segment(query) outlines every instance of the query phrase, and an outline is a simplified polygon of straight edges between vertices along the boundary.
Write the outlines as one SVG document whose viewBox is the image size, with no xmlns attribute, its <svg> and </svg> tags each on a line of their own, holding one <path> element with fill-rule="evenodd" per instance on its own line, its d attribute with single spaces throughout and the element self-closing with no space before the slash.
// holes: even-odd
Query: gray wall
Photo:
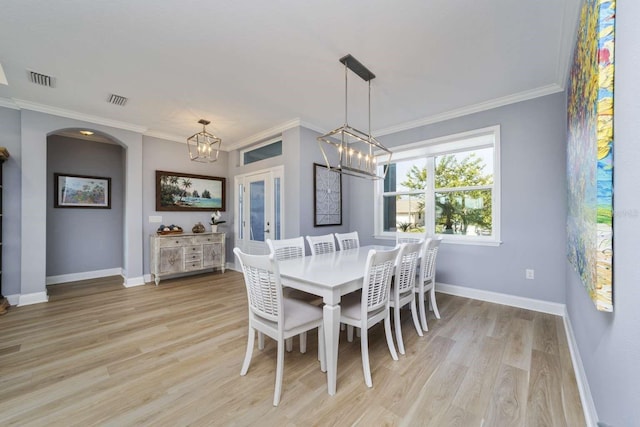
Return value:
<svg viewBox="0 0 640 427">
<path fill-rule="evenodd" d="M 501 238 L 503 243 L 498 247 L 452 244 L 444 244 L 438 257 L 437 280 L 443 283 L 560 303 L 564 302 L 566 186 L 565 177 L 565 102 L 563 93 L 559 93 L 381 137 L 381 142 L 391 149 L 395 146 L 496 125 L 501 126 Z M 358 230 L 364 243 L 385 243 L 372 237 L 374 230 L 373 207 L 374 189 L 370 183 L 354 181 L 351 188 L 350 219 L 351 228 Z M 526 268 L 535 269 L 535 280 L 525 280 Z"/>
<path fill-rule="evenodd" d="M 228 152 L 220 152 L 218 161 L 213 163 L 194 162 L 189 159 L 188 150 L 186 143 L 173 142 L 144 135 L 142 147 L 143 188 L 142 194 L 143 212 L 142 219 L 144 237 L 143 244 L 144 257 L 143 258 L 145 275 L 150 273 L 149 236 L 155 233 L 160 224 L 149 222 L 149 216 L 161 216 L 163 224 L 175 224 L 190 232 L 193 226 L 198 222 L 202 222 L 208 229 L 212 211 L 183 212 L 171 211 L 156 211 L 156 181 L 155 174 L 156 170 L 222 177 L 227 177 Z M 227 233 L 227 248 L 233 241 L 228 239 L 233 226 L 229 222 L 233 215 L 233 205 L 232 180 L 226 179 L 226 211 L 222 215 L 227 222 L 224 227 L 220 225 L 219 231 Z M 228 247 L 226 256 L 228 261 L 231 253 Z"/>
<path fill-rule="evenodd" d="M 2 249 L 3 253 L 2 260 L 2 296 L 11 295 L 20 293 L 20 275 L 21 253 L 20 233 L 21 227 L 21 176 L 20 161 L 21 155 L 20 132 L 20 111 L 0 107 L 0 146 L 6 147 L 11 157 L 3 165 L 3 194 Z"/>
<path fill-rule="evenodd" d="M 47 137 L 47 242 L 46 251 L 47 255 L 46 272 L 47 276 L 86 272 L 123 267 L 123 204 L 124 154 L 121 145 L 96 142 L 55 135 Z M 111 177 L 111 209 L 54 208 L 54 173 L 60 173 L 106 177 Z"/>
<path fill-rule="evenodd" d="M 572 265 L 566 265 L 567 308 L 599 419 L 612 426 L 640 426 L 640 264 L 638 260 L 640 236 L 640 169 L 637 164 L 640 157 L 640 145 L 638 141 L 640 133 L 640 82 L 637 77 L 640 66 L 640 27 L 637 23 L 640 18 L 640 2 L 618 2 L 616 17 L 615 87 L 614 154 L 615 211 L 614 216 L 614 313 L 597 312 Z"/>
</svg>

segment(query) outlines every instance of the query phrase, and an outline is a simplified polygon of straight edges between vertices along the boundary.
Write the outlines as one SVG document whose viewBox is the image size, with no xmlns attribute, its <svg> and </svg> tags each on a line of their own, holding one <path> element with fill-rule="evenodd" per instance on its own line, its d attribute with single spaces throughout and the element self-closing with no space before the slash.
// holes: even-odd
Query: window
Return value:
<svg viewBox="0 0 640 427">
<path fill-rule="evenodd" d="M 396 231 L 422 232 L 441 235 L 448 241 L 485 244 L 500 244 L 499 217 L 499 126 L 487 128 L 393 148 L 392 162 L 388 167 L 385 179 L 377 181 L 376 200 L 376 235 L 394 237 Z"/>
<path fill-rule="evenodd" d="M 269 158 L 276 157 L 282 155 L 282 142 L 281 138 L 276 140 L 271 140 L 264 143 L 241 152 L 241 156 L 243 165 L 245 165 Z"/>
</svg>

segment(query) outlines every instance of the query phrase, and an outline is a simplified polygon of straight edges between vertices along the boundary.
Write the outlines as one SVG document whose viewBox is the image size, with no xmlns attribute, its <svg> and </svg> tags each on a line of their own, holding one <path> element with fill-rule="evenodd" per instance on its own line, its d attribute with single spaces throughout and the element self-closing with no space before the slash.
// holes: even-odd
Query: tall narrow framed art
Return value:
<svg viewBox="0 0 640 427">
<path fill-rule="evenodd" d="M 324 165 L 314 163 L 314 226 L 342 225 L 342 185 L 341 174 L 329 169 Z"/>
<path fill-rule="evenodd" d="M 567 234 L 568 238 L 568 258 L 574 266 L 597 309 L 601 311 L 613 311 L 613 155 L 614 137 L 613 133 L 614 59 L 614 45 L 615 1 L 595 0 L 585 0 L 581 12 L 578 34 L 568 86 L 568 138 L 567 161 L 568 201 Z"/>
</svg>

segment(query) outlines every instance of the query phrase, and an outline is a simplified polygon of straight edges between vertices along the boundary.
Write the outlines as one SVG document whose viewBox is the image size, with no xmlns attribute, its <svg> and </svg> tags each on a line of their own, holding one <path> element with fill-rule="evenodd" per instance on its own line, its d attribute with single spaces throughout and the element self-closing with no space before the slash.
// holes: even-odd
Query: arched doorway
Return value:
<svg viewBox="0 0 640 427">
<path fill-rule="evenodd" d="M 89 128 L 59 130 L 47 136 L 47 183 L 46 284 L 50 285 L 108 276 L 122 275 L 124 260 L 123 232 L 124 228 L 124 150 L 120 143 L 107 135 Z"/>
<path fill-rule="evenodd" d="M 133 286 L 144 284 L 143 271 L 142 190 L 142 135 L 140 130 L 129 130 L 28 110 L 21 110 L 21 161 L 22 175 L 20 192 L 21 196 L 20 241 L 20 295 L 18 305 L 32 304 L 47 301 L 46 284 L 46 254 L 47 150 L 46 137 L 62 129 L 76 129 L 89 127 L 109 136 L 120 143 L 124 149 L 124 221 L 123 240 L 124 244 L 123 281 L 124 286 Z"/>
</svg>

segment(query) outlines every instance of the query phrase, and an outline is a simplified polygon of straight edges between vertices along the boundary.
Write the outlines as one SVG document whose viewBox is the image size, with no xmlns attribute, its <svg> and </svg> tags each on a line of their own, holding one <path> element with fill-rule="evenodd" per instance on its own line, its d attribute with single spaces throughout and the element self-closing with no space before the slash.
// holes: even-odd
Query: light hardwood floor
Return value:
<svg viewBox="0 0 640 427">
<path fill-rule="evenodd" d="M 307 354 L 299 354 L 297 339 L 292 353 L 286 353 L 282 397 L 279 407 L 272 407 L 275 369 L 275 343 L 267 338 L 264 351 L 256 349 L 247 376 L 239 376 L 246 343 L 247 304 L 242 274 L 230 271 L 161 282 L 128 289 L 122 288 L 119 277 L 49 286 L 50 303 L 11 308 L 0 320 L 0 424 L 25 426 L 150 425 L 156 426 L 199 425 L 381 426 L 581 426 L 585 424 L 561 317 L 438 293 L 441 320 L 429 318 L 430 331 L 418 338 L 408 311 L 402 313 L 406 355 L 394 362 L 388 353 L 382 324 L 371 329 L 370 348 L 373 388 L 366 388 L 362 374 L 359 339 L 350 343 L 341 335 L 339 354 L 337 395 L 329 396 L 326 391 L 326 377 L 318 367 L 316 332 L 309 334 Z"/>
</svg>

